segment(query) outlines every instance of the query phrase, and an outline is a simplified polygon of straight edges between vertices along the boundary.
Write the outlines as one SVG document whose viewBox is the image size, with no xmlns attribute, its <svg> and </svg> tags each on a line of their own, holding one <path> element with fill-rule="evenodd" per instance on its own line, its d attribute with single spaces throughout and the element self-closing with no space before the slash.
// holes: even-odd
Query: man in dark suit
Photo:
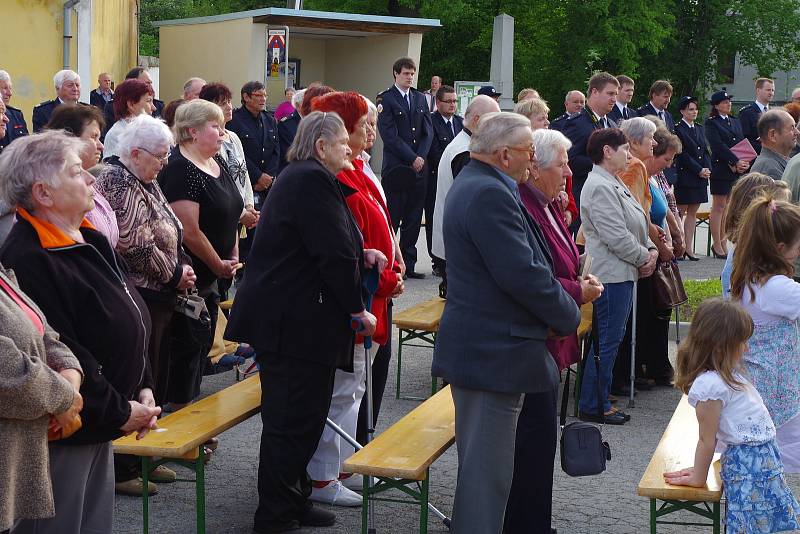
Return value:
<svg viewBox="0 0 800 534">
<path fill-rule="evenodd" d="M 586 102 L 586 98 L 582 92 L 575 90 L 573 90 L 568 92 L 565 98 L 565 112 L 561 115 L 555 118 L 550 124 L 550 128 L 562 131 L 567 119 L 578 115 L 585 106 Z"/>
<path fill-rule="evenodd" d="M 416 70 L 416 64 L 411 57 L 401 57 L 393 64 L 394 85 L 377 95 L 376 104 L 379 111 L 378 129 L 383 141 L 383 158 L 381 174 L 385 175 L 397 166 L 412 167 L 417 179 L 411 180 L 403 187 L 391 187 L 386 190 L 387 204 L 395 231 L 400 230 L 400 247 L 406 266 L 406 276 L 410 278 L 424 278 L 425 274 L 415 271 L 417 256 L 416 244 L 419 234 L 425 202 L 427 170 L 426 163 L 433 136 L 430 114 L 423 94 L 411 87 Z"/>
<path fill-rule="evenodd" d="M 769 109 L 769 106 L 774 96 L 775 89 L 773 80 L 766 78 L 758 78 L 755 82 L 755 101 L 742 108 L 739 113 L 739 119 L 741 123 L 744 136 L 749 140 L 756 152 L 760 154 L 761 150 L 761 144 L 758 132 L 758 122 L 762 114 Z"/>
<path fill-rule="evenodd" d="M 471 161 L 460 173 L 446 199 L 443 224 L 444 238 L 447 245 L 448 303 L 443 314 L 434 352 L 432 373 L 450 382 L 455 409 L 459 471 L 453 511 L 454 532 L 498 533 L 503 530 L 504 513 L 512 481 L 517 420 L 525 396 L 542 398 L 542 426 L 553 439 L 542 439 L 540 446 L 528 453 L 541 460 L 542 479 L 552 472 L 556 443 L 556 412 L 547 400 L 556 398 L 559 379 L 558 369 L 544 342 L 551 332 L 558 336 L 574 332 L 580 321 L 579 308 L 554 277 L 550 253 L 541 230 L 522 205 L 517 187 L 529 177 L 528 167 L 536 157 L 529 120 L 520 115 L 502 112 L 485 116 L 470 142 Z M 539 480 L 528 480 L 527 484 L 538 485 Z"/>
<path fill-rule="evenodd" d="M 635 83 L 633 79 L 625 75 L 618 75 L 617 79 L 620 85 L 619 94 L 615 105 L 612 109 L 608 116 L 613 121 L 619 125 L 621 121 L 636 117 L 639 114 L 634 110 L 628 107 L 633 97 L 635 88 Z"/>
<path fill-rule="evenodd" d="M 594 130 L 609 127 L 616 127 L 616 124 L 607 117 L 615 105 L 619 87 L 619 83 L 616 77 L 606 72 L 602 72 L 590 77 L 587 93 L 588 97 L 586 107 L 582 108 L 577 115 L 566 120 L 561 131 L 573 143 L 569 153 L 569 165 L 573 173 L 573 196 L 579 209 L 581 191 L 592 166 L 592 162 L 586 153 L 586 146 L 589 137 Z M 580 218 L 576 217 L 570 226 L 570 230 L 576 231 L 580 224 Z"/>
<path fill-rule="evenodd" d="M 279 168 L 277 172 L 279 174 L 288 163 L 286 160 L 286 155 L 295 137 L 301 118 L 300 109 L 307 89 L 300 89 L 293 94 L 292 99 L 292 104 L 295 108 L 293 112 L 280 120 L 277 125 L 279 142 L 280 162 Z"/>
<path fill-rule="evenodd" d="M 439 162 L 445 149 L 448 145 L 463 128 L 463 119 L 455 114 L 456 108 L 457 96 L 454 88 L 447 85 L 441 85 L 435 96 L 437 110 L 431 116 L 433 131 L 432 143 L 427 158 L 429 172 L 425 204 L 426 235 L 428 249 L 433 265 L 433 275 L 442 276 L 444 260 L 436 256 L 432 251 L 432 243 L 434 212 L 436 200 Z"/>
<path fill-rule="evenodd" d="M 49 121 L 52 114 L 56 107 L 63 103 L 70 103 L 74 104 L 79 102 L 81 83 L 80 76 L 75 72 L 71 70 L 61 70 L 54 75 L 54 84 L 56 92 L 56 98 L 52 100 L 43 102 L 33 108 L 32 120 L 34 133 L 40 132 Z"/>
<path fill-rule="evenodd" d="M 152 78 L 148 71 L 145 67 L 135 67 L 126 74 L 125 79 L 137 79 L 146 83 L 151 90 L 153 90 L 153 83 Z M 116 121 L 115 114 L 113 108 L 113 97 L 112 100 L 106 103 L 104 110 L 104 115 L 106 122 L 106 128 L 101 139 L 105 138 L 105 134 L 111 128 Z M 154 97 L 153 102 L 155 109 L 152 116 L 156 118 L 161 118 L 163 113 L 164 106 L 164 102 Z"/>
<path fill-rule="evenodd" d="M 666 80 L 657 80 L 651 86 L 649 93 L 649 102 L 636 110 L 639 116 L 644 117 L 651 115 L 656 116 L 664 122 L 667 128 L 671 133 L 675 133 L 675 125 L 674 120 L 669 111 L 668 108 L 673 92 L 673 88 L 670 82 Z M 674 164 L 663 171 L 669 183 L 674 185 L 677 181 L 677 173 Z"/>
<path fill-rule="evenodd" d="M 5 115 L 8 120 L 6 127 L 5 135 L 0 140 L 0 150 L 6 147 L 16 138 L 28 135 L 28 128 L 25 120 L 22 111 L 10 105 L 10 101 L 13 94 L 13 87 L 10 75 L 7 71 L 0 70 L 0 98 L 5 105 Z"/>
<path fill-rule="evenodd" d="M 98 77 L 98 87 L 90 92 L 90 104 L 97 107 L 101 110 L 105 109 L 106 104 L 112 101 L 114 92 L 112 89 L 112 76 L 108 73 L 101 73 Z"/>
</svg>

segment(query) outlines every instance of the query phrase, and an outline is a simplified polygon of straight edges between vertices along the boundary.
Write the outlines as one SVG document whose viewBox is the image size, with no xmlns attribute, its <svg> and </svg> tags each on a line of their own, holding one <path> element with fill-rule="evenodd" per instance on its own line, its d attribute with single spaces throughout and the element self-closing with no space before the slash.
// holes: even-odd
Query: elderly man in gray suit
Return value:
<svg viewBox="0 0 800 534">
<path fill-rule="evenodd" d="M 553 276 L 551 256 L 540 229 L 521 203 L 517 186 L 528 178 L 530 166 L 536 162 L 530 121 L 520 115 L 504 112 L 485 114 L 469 144 L 471 161 L 460 173 L 446 199 L 443 220 L 443 235 L 448 264 L 448 296 L 435 347 L 432 373 L 450 382 L 456 413 L 456 438 L 459 462 L 459 473 L 453 512 L 454 533 L 501 534 L 513 472 L 516 425 L 525 395 L 552 394 L 559 382 L 558 369 L 545 344 L 547 336 L 563 336 L 575 331 L 580 321 L 579 307 Z M 557 424 L 555 411 L 550 420 L 543 424 Z"/>
</svg>

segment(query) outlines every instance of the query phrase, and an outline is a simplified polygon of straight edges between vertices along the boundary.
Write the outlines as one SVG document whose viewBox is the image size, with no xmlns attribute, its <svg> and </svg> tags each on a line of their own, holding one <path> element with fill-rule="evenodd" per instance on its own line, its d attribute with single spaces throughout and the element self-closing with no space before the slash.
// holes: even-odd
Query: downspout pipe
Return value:
<svg viewBox="0 0 800 534">
<path fill-rule="evenodd" d="M 63 19 L 64 23 L 63 36 L 63 69 L 70 69 L 70 40 L 72 39 L 71 24 L 71 17 L 72 9 L 75 5 L 79 4 L 81 0 L 66 0 L 63 6 Z"/>
</svg>

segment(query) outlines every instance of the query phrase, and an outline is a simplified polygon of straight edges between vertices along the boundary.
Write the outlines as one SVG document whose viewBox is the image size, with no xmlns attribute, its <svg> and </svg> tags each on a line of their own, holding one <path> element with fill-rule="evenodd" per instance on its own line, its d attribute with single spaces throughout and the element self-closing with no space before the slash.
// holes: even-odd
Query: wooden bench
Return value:
<svg viewBox="0 0 800 534">
<path fill-rule="evenodd" d="M 710 218 L 710 212 L 706 211 L 698 211 L 696 214 L 696 220 L 694 232 L 696 238 L 696 234 L 697 228 L 704 227 L 707 231 L 707 250 L 706 255 L 711 257 L 711 241 Z M 693 239 L 693 248 L 692 253 L 694 253 L 696 248 L 696 239 Z"/>
<path fill-rule="evenodd" d="M 722 485 L 719 462 L 715 461 L 709 471 L 705 488 L 667 485 L 663 477 L 664 472 L 682 469 L 693 465 L 699 430 L 694 409 L 688 403 L 687 397 L 683 396 L 674 413 L 639 484 L 637 494 L 650 499 L 650 534 L 656 534 L 657 524 L 669 524 L 711 526 L 715 534 L 721 533 L 720 518 L 720 501 L 722 494 Z M 658 520 L 662 517 L 684 509 L 712 521 L 710 523 L 690 523 Z"/>
<path fill-rule="evenodd" d="M 429 490 L 429 467 L 455 442 L 455 411 L 449 386 L 446 386 L 386 430 L 344 462 L 343 471 L 365 475 L 362 510 L 362 534 L 367 534 L 369 501 L 387 501 L 420 504 L 419 533 L 427 534 Z M 396 489 L 411 497 L 411 501 L 376 496 L 391 489 Z M 373 488 L 368 489 L 367 475 L 377 479 Z"/>
<path fill-rule="evenodd" d="M 258 376 L 253 376 L 163 417 L 158 422 L 159 428 L 137 441 L 135 434 L 117 439 L 113 443 L 115 453 L 140 456 L 142 464 L 143 492 L 143 533 L 149 533 L 149 506 L 147 488 L 150 471 L 161 464 L 174 463 L 187 467 L 195 472 L 196 496 L 196 517 L 198 534 L 205 534 L 205 480 L 203 443 L 259 412 L 261 401 L 260 381 Z"/>
<path fill-rule="evenodd" d="M 589 347 L 590 335 L 592 327 L 593 307 L 593 303 L 586 303 L 580 307 L 581 315 L 581 320 L 577 330 L 578 345 L 581 358 L 575 365 L 575 371 L 570 365 L 567 369 L 565 380 L 568 381 L 571 374 L 575 374 L 574 403 L 573 414 L 574 418 L 578 416 L 578 404 L 580 396 L 584 360 L 587 355 Z"/>
<path fill-rule="evenodd" d="M 399 333 L 397 356 L 396 399 L 400 399 L 401 384 L 402 354 L 403 345 L 431 348 L 435 345 L 436 336 L 446 301 L 438 296 L 397 313 L 393 317 L 392 323 L 397 326 Z M 437 377 L 432 377 L 431 395 L 435 394 L 437 387 Z M 418 339 L 426 344 L 414 344 L 409 342 Z M 407 399 L 418 400 L 424 399 L 412 397 L 403 397 Z"/>
</svg>

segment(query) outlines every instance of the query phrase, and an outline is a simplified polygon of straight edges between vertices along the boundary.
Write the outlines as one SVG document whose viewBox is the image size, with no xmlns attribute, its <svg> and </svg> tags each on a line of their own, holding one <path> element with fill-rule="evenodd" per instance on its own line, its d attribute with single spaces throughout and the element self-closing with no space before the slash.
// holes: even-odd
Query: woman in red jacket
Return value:
<svg viewBox="0 0 800 534">
<path fill-rule="evenodd" d="M 363 171 L 363 161 L 357 158 L 365 149 L 367 142 L 367 103 L 357 92 L 334 92 L 315 98 L 311 103 L 314 111 L 335 112 L 342 118 L 349 135 L 352 168 L 338 172 L 337 178 L 346 201 L 363 235 L 364 247 L 378 249 L 388 258 L 387 265 L 380 274 L 378 287 L 370 310 L 378 321 L 372 340 L 379 345 L 387 342 L 391 333 L 387 313 L 387 300 L 403 291 L 403 284 L 397 260 L 388 209 L 374 183 Z M 352 447 L 327 427 L 307 468 L 313 484 L 311 500 L 339 506 L 361 506 L 362 497 L 341 483 L 347 476 L 341 472 L 341 464 L 354 452 Z M 362 336 L 357 336 L 354 358 L 353 373 L 337 370 L 328 417 L 353 437 L 356 433 L 358 412 L 365 389 L 365 362 Z"/>
</svg>

